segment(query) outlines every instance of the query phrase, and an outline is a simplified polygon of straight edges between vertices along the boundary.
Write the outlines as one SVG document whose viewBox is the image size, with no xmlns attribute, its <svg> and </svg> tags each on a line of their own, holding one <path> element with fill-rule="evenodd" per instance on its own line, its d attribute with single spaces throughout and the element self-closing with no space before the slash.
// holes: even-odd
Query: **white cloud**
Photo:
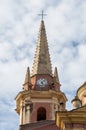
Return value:
<svg viewBox="0 0 86 130">
<path fill-rule="evenodd" d="M 0 0 L 0 22 L 2 25 L 4 21 L 4 23 L 7 21 L 11 22 L 9 21 L 13 19 L 12 10 L 12 6 L 11 6 L 13 2 L 10 0 L 5 0 L 7 1 L 3 0 L 4 1 Z"/>
</svg>

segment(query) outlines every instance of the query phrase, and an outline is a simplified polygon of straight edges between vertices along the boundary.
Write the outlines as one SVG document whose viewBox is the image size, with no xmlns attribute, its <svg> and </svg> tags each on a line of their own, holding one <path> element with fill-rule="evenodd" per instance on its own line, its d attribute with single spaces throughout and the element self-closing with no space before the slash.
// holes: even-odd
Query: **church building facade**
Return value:
<svg viewBox="0 0 86 130">
<path fill-rule="evenodd" d="M 76 93 L 76 94 L 75 98 L 71 101 L 73 105 L 74 109 L 70 111 L 66 111 L 60 112 L 61 111 L 56 112 L 56 122 L 57 126 L 61 128 L 61 130 L 86 130 L 86 82 L 81 86 L 80 86 Z"/>
</svg>

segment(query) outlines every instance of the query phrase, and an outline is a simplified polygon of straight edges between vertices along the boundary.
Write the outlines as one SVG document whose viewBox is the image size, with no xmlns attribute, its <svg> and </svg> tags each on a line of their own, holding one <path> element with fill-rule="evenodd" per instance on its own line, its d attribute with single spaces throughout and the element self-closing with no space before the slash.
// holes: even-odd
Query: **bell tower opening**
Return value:
<svg viewBox="0 0 86 130">
<path fill-rule="evenodd" d="M 46 120 L 46 109 L 44 107 L 40 107 L 39 109 L 38 107 L 37 114 L 37 121 Z"/>
</svg>

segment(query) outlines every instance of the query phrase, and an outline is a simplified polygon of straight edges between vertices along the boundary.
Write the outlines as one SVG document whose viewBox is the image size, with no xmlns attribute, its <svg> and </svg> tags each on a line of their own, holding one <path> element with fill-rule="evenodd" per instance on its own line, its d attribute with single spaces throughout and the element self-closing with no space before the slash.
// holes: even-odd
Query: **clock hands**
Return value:
<svg viewBox="0 0 86 130">
<path fill-rule="evenodd" d="M 43 86 L 47 85 L 47 80 L 43 78 L 42 80 L 42 78 L 37 80 L 37 85 L 41 87 L 45 87 Z"/>
</svg>

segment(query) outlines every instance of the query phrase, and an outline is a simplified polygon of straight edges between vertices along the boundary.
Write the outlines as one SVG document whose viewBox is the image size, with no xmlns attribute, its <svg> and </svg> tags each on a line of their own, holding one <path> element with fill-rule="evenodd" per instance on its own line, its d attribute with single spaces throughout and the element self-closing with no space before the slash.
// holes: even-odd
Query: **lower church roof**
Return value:
<svg viewBox="0 0 86 130">
<path fill-rule="evenodd" d="M 42 120 L 44 121 L 40 121 L 36 122 L 23 125 L 20 125 L 19 130 L 61 130 L 61 129 L 57 127 L 55 121 L 51 120 Z"/>
</svg>

